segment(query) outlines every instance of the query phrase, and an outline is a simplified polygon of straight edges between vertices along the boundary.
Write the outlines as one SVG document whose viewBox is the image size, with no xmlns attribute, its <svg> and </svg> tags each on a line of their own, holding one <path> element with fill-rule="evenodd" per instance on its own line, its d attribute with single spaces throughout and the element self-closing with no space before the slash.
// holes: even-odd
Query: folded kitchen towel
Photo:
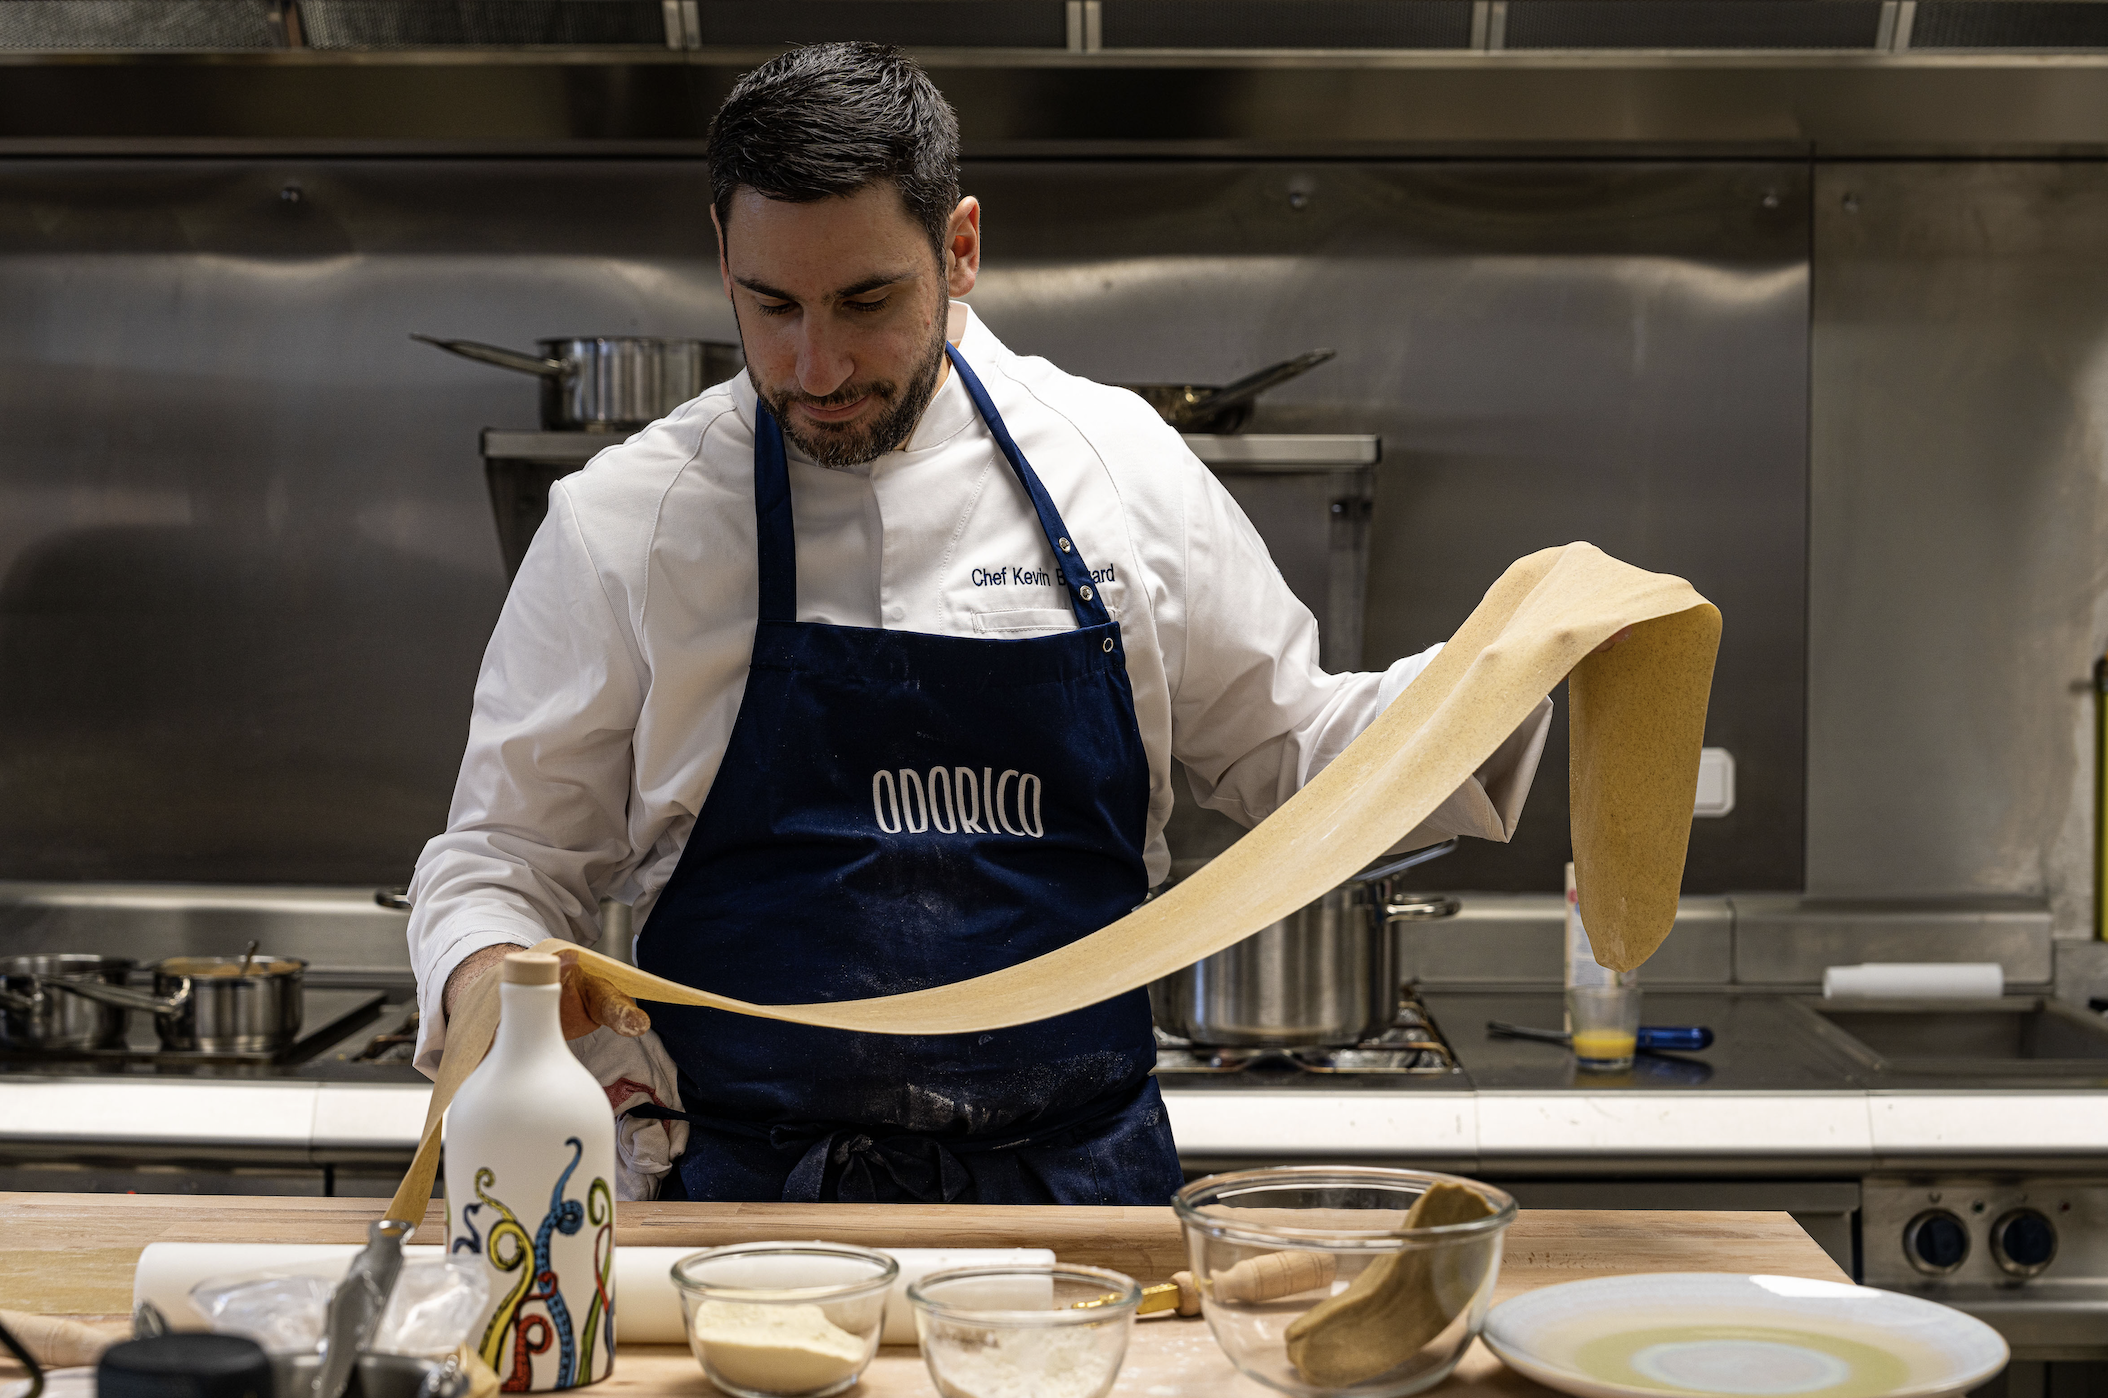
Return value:
<svg viewBox="0 0 2108 1398">
<path fill-rule="evenodd" d="M 1827 968 L 1823 976 L 1825 998 L 1999 998 L 2004 992 L 2002 967 L 1997 963 L 1871 963 Z"/>
</svg>

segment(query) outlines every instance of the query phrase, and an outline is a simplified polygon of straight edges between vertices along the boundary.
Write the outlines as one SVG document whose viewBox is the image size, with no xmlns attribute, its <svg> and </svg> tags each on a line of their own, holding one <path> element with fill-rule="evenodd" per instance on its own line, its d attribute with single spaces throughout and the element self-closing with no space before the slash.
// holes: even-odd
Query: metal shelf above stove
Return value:
<svg viewBox="0 0 2108 1398">
<path fill-rule="evenodd" d="M 1274 474 L 1329 473 L 1371 468 L 1381 460 L 1381 438 L 1372 434 L 1251 434 L 1225 435 L 1187 434 L 1183 440 L 1199 459 L 1219 472 Z M 527 461 L 553 465 L 583 465 L 597 454 L 626 440 L 622 434 L 607 432 L 561 432 L 488 428 L 481 435 L 481 453 L 486 459 Z"/>
</svg>

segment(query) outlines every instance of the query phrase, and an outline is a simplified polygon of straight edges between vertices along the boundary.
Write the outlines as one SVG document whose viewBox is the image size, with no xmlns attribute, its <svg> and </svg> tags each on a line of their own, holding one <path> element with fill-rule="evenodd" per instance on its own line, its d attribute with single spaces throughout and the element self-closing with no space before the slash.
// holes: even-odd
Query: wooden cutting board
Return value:
<svg viewBox="0 0 2108 1398">
<path fill-rule="evenodd" d="M 0 1307 L 114 1321 L 129 1312 L 133 1263 L 149 1241 L 359 1243 L 383 1204 L 374 1200 L 0 1193 Z M 1063 1260 L 1111 1267 L 1151 1284 L 1185 1265 L 1179 1229 L 1169 1209 L 1132 1208 L 628 1203 L 617 1205 L 617 1245 L 696 1246 L 771 1239 L 820 1239 L 902 1247 L 1050 1247 Z M 1525 1211 L 1508 1232 L 1496 1299 L 1560 1281 L 1645 1271 L 1737 1271 L 1849 1280 L 1785 1213 Z M 1236 1374 L 1201 1321 L 1166 1317 L 1138 1321 L 1115 1398 L 1257 1398 L 1273 1392 Z M 715 1394 L 684 1348 L 630 1345 L 621 1349 L 615 1376 L 595 1389 L 607 1398 Z M 852 1398 L 928 1398 L 935 1390 L 917 1352 L 884 1350 Z M 1481 1346 L 1473 1349 L 1442 1394 L 1542 1395 L 1548 1391 L 1511 1374 Z M 436 1204 L 419 1233 L 428 1241 L 444 1229 Z"/>
</svg>

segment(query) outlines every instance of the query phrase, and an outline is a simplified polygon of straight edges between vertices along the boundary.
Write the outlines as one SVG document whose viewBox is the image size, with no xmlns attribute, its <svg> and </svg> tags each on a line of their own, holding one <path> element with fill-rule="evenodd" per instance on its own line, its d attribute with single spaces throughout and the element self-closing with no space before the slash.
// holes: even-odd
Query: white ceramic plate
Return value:
<svg viewBox="0 0 2108 1398">
<path fill-rule="evenodd" d="M 1482 1337 L 1500 1359 L 1528 1378 L 1582 1398 L 1660 1398 L 1665 1395 L 1747 1398 L 1923 1398 L 1962 1393 L 2001 1371 L 2009 1350 L 1995 1329 L 1961 1312 L 1923 1299 L 1843 1283 L 1724 1273 L 1669 1273 L 1602 1278 L 1540 1288 L 1497 1305 L 1488 1316 Z"/>
</svg>

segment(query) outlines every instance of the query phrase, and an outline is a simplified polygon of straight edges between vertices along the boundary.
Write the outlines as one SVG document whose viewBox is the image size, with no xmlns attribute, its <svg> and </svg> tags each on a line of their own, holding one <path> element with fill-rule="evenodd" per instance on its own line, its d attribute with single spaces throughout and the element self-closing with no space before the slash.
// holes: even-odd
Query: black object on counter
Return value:
<svg viewBox="0 0 2108 1398">
<path fill-rule="evenodd" d="M 105 1352 L 97 1367 L 97 1398 L 274 1398 L 273 1370 L 266 1352 L 252 1340 L 234 1335 L 205 1333 L 174 1333 L 119 1343 Z"/>
<path fill-rule="evenodd" d="M 29 1388 L 23 1398 L 39 1398 L 45 1387 L 45 1377 L 42 1368 L 28 1349 L 2 1325 L 0 1325 L 0 1345 L 20 1363 L 29 1375 Z"/>
</svg>

